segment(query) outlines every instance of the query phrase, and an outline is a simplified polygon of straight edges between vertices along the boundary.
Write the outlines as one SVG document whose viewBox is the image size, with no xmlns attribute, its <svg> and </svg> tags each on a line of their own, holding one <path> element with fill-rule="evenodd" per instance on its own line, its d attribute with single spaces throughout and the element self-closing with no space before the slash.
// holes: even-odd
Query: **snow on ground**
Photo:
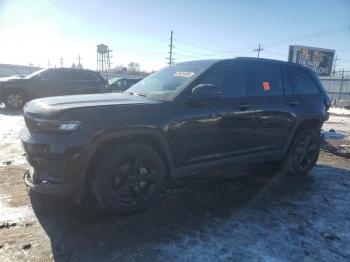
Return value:
<svg viewBox="0 0 350 262">
<path fill-rule="evenodd" d="M 312 171 L 313 176 L 301 183 L 292 179 L 273 182 L 272 191 L 254 203 L 254 209 L 247 208 L 223 221 L 208 218 L 209 223 L 203 228 L 189 232 L 181 237 L 176 242 L 164 243 L 160 246 L 161 261 L 175 261 L 179 258 L 184 261 L 316 261 L 320 259 L 326 261 L 350 261 L 350 252 L 347 245 L 350 241 L 350 230 L 349 209 L 345 200 L 349 198 L 349 172 L 335 169 L 325 166 L 319 166 Z M 283 188 L 288 189 L 288 193 L 282 194 Z M 342 240 L 338 243 L 332 239 Z M 153 244 L 154 249 L 160 247 Z"/>
<path fill-rule="evenodd" d="M 0 108 L 0 261 L 170 261 L 350 261 L 350 189 L 350 160 L 322 151 L 318 164 L 307 177 L 288 177 L 271 175 L 271 171 L 259 169 L 248 178 L 216 183 L 202 184 L 196 183 L 181 185 L 174 189 L 168 189 L 160 196 L 160 201 L 144 212 L 130 217 L 104 216 L 92 216 L 78 210 L 76 206 L 70 207 L 71 202 L 36 194 L 27 195 L 22 178 L 26 165 L 19 164 L 24 160 L 18 139 L 18 132 L 24 124 L 22 114 L 14 114 Z M 336 133 L 343 135 L 341 139 L 350 139 L 350 119 L 348 115 L 332 114 L 323 127 L 326 131 L 334 129 Z"/>
<path fill-rule="evenodd" d="M 350 109 L 340 108 L 335 107 L 331 107 L 329 110 L 330 113 L 333 114 L 342 115 L 346 115 L 350 116 Z"/>
<path fill-rule="evenodd" d="M 0 107 L 0 146 L 1 150 L 0 157 L 0 166 L 11 164 L 15 164 L 16 165 L 25 163 L 25 158 L 23 155 L 24 152 L 21 148 L 20 143 L 18 138 L 20 129 L 24 126 L 24 120 L 22 114 L 9 111 L 5 109 Z"/>
<path fill-rule="evenodd" d="M 331 114 L 329 120 L 323 124 L 323 127 L 322 127 L 324 135 L 329 138 L 336 138 L 341 139 L 350 140 L 350 115 L 342 115 L 344 116 L 339 115 L 335 115 Z M 336 132 L 331 132 L 329 131 L 333 129 Z"/>
</svg>

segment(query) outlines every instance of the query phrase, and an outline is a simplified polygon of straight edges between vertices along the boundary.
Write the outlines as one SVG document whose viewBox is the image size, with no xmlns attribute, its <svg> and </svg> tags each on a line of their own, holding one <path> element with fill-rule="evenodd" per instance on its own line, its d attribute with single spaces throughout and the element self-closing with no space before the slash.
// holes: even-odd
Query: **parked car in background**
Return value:
<svg viewBox="0 0 350 262">
<path fill-rule="evenodd" d="M 142 77 L 134 76 L 128 76 L 126 77 L 118 77 L 112 78 L 107 82 L 109 82 L 109 86 L 112 92 L 122 92 L 126 90 L 141 80 L 142 80 Z"/>
<path fill-rule="evenodd" d="M 103 93 L 108 91 L 106 80 L 98 73 L 90 70 L 61 68 L 45 69 L 39 70 L 23 78 L 10 78 L 0 81 L 0 102 L 5 103 L 8 108 L 17 109 L 22 108 L 26 102 L 36 98 L 67 95 L 80 94 Z"/>
<path fill-rule="evenodd" d="M 81 195 L 85 192 L 92 193 L 102 206 L 118 213 L 131 213 L 145 208 L 155 200 L 162 190 L 165 180 L 187 175 L 200 174 L 219 168 L 221 171 L 243 165 L 267 161 L 276 161 L 282 163 L 283 169 L 294 175 L 303 176 L 315 166 L 320 150 L 320 132 L 323 122 L 328 119 L 330 100 L 316 74 L 307 68 L 295 64 L 273 60 L 246 58 L 238 58 L 226 60 L 209 60 L 186 62 L 167 67 L 147 77 L 121 94 L 114 93 L 95 95 L 56 97 L 36 100 L 24 106 L 25 127 L 20 135 L 29 162 L 34 168 L 34 173 L 26 172 L 25 183 L 33 189 L 44 193 Z M 208 172 L 217 176 L 218 172 Z"/>
</svg>

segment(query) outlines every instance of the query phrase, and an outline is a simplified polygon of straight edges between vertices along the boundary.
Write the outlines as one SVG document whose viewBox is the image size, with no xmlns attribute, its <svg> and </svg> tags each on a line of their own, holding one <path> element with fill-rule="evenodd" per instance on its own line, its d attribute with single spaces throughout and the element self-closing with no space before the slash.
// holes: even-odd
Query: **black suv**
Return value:
<svg viewBox="0 0 350 262">
<path fill-rule="evenodd" d="M 108 92 L 106 80 L 98 73 L 89 70 L 77 69 L 60 68 L 58 69 L 45 69 L 39 70 L 23 78 L 10 79 L 0 82 L 0 103 L 4 102 L 7 107 L 14 109 L 22 108 L 25 103 L 26 102 L 36 98 L 65 95 L 79 94 L 98 93 Z"/>
<path fill-rule="evenodd" d="M 20 135 L 29 162 L 34 170 L 25 174 L 25 183 L 33 189 L 42 192 L 80 195 L 84 192 L 91 192 L 102 206 L 118 213 L 129 213 L 145 208 L 159 195 L 165 180 L 181 176 L 206 172 L 213 168 L 225 169 L 251 162 L 275 161 L 281 163 L 292 174 L 303 175 L 313 168 L 318 158 L 320 147 L 320 130 L 324 121 L 328 119 L 329 98 L 315 73 L 299 65 L 279 61 L 248 58 L 238 58 L 227 60 L 210 60 L 186 62 L 167 67 L 147 77 L 123 93 L 58 97 L 34 100 L 24 107 L 25 126 Z"/>
</svg>

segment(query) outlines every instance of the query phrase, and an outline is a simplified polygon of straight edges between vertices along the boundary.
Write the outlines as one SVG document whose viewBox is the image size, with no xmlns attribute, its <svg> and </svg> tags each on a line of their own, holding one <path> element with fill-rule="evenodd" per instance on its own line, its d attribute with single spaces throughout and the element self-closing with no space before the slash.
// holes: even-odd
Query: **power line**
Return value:
<svg viewBox="0 0 350 262">
<path fill-rule="evenodd" d="M 182 48 L 181 48 L 177 46 L 176 49 L 182 51 L 186 53 L 188 53 L 198 56 L 214 56 L 217 54 L 212 54 L 204 53 L 194 52 L 194 51 Z"/>
<path fill-rule="evenodd" d="M 271 47 L 280 45 L 294 41 L 298 41 L 315 38 L 321 37 L 323 36 L 341 32 L 348 31 L 348 28 L 341 27 L 343 28 L 339 29 L 341 28 L 336 29 L 334 28 L 322 30 L 317 32 L 313 33 L 306 34 L 290 38 L 274 41 L 271 42 L 266 44 L 265 47 Z"/>
<path fill-rule="evenodd" d="M 148 49 L 150 47 L 158 46 L 158 45 L 163 44 L 168 41 L 166 40 L 162 40 L 160 41 L 159 41 L 148 44 L 141 46 L 128 49 L 122 50 L 122 52 L 133 51 L 143 49 Z"/>
<path fill-rule="evenodd" d="M 265 52 L 269 54 L 277 56 L 286 58 L 286 54 L 283 53 L 283 54 L 279 52 L 268 50 L 265 48 L 264 47 L 264 52 Z"/>
<path fill-rule="evenodd" d="M 339 29 L 328 29 L 316 32 L 290 38 L 269 42 L 264 45 L 266 47 L 270 47 L 277 46 L 292 42 L 293 41 L 297 41 L 314 38 L 341 32 L 348 31 L 348 27 L 343 29 L 343 27 Z M 185 41 L 181 39 L 175 38 L 176 41 L 185 45 L 190 46 L 209 51 L 219 53 L 225 53 L 230 54 L 243 52 L 246 50 L 251 49 L 249 48 L 253 45 L 246 45 L 239 47 L 236 48 L 232 50 L 223 50 L 210 48 L 206 47 L 196 44 Z"/>
<path fill-rule="evenodd" d="M 229 50 L 221 50 L 209 48 L 201 46 L 196 44 L 190 43 L 186 41 L 180 40 L 177 38 L 174 39 L 178 42 L 186 45 L 195 47 L 201 49 L 210 51 L 214 52 L 223 53 L 232 53 L 235 51 Z"/>
</svg>

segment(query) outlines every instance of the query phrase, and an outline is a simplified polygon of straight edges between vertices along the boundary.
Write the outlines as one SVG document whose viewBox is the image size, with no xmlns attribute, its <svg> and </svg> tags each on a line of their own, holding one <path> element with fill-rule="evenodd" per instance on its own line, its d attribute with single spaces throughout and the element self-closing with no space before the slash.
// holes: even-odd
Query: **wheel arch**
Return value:
<svg viewBox="0 0 350 262">
<path fill-rule="evenodd" d="M 121 145 L 129 143 L 140 143 L 145 144 L 149 146 L 157 152 L 163 160 L 166 166 L 167 172 L 167 178 L 169 178 L 174 167 L 173 159 L 171 154 L 170 149 L 166 140 L 158 131 L 152 130 L 143 130 L 141 131 L 126 131 L 114 133 L 101 134 L 92 141 L 87 147 L 85 151 L 87 153 L 83 156 L 82 161 L 82 167 L 80 173 L 81 177 L 81 181 L 84 187 L 87 186 L 87 183 L 93 174 L 98 162 L 101 161 L 101 158 L 105 152 L 107 152 L 110 148 L 114 146 Z"/>
<path fill-rule="evenodd" d="M 320 131 L 323 123 L 319 118 L 315 118 L 307 118 L 300 121 L 295 127 L 292 135 L 290 139 L 286 149 L 286 153 L 288 153 L 295 138 L 298 133 L 302 130 L 310 128 L 315 130 Z"/>
</svg>

